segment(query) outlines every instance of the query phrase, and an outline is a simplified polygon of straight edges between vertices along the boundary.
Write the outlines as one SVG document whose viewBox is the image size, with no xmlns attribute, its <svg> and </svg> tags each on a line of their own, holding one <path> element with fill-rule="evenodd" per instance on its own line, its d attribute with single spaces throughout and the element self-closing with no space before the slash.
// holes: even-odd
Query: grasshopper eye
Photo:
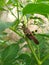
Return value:
<svg viewBox="0 0 49 65">
<path fill-rule="evenodd" d="M 34 31 L 31 32 L 34 33 Z"/>
<path fill-rule="evenodd" d="M 36 32 L 32 31 L 33 35 L 35 35 L 35 33 Z"/>
<path fill-rule="evenodd" d="M 34 31 L 37 32 L 37 30 Z"/>
</svg>

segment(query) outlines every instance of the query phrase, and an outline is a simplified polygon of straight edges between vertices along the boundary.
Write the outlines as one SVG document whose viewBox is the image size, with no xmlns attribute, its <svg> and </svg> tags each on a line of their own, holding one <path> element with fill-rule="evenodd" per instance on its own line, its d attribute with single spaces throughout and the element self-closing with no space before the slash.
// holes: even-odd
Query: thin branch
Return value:
<svg viewBox="0 0 49 65">
<path fill-rule="evenodd" d="M 13 16 L 17 19 L 17 18 L 7 5 L 8 4 L 5 4 L 6 6 Z"/>
</svg>

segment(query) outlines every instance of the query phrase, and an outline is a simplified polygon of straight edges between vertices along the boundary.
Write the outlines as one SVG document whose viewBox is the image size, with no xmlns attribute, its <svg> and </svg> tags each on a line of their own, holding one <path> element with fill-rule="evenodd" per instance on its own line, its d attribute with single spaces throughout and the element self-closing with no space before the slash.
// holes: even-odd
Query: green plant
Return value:
<svg viewBox="0 0 49 65">
<path fill-rule="evenodd" d="M 22 26 L 19 26 L 20 23 L 25 24 L 25 26 L 27 26 L 26 23 L 27 24 L 30 17 L 34 15 L 33 14 L 37 13 L 40 14 L 45 15 L 43 16 L 49 17 L 47 16 L 49 13 L 49 6 L 47 2 L 46 4 L 41 1 L 43 0 L 40 0 L 40 3 L 39 0 L 36 1 L 36 0 L 34 2 L 31 0 L 32 1 L 28 0 L 26 1 L 27 5 L 26 4 L 24 5 L 21 1 L 17 0 L 8 0 L 7 4 L 5 1 L 6 0 L 1 0 L 0 4 L 1 6 L 0 10 L 2 11 L 6 10 L 5 11 L 7 10 L 5 9 L 4 8 L 5 5 L 11 13 L 16 19 L 13 23 L 6 23 L 8 22 L 1 23 L 1 20 L 0 23 L 0 33 L 1 31 L 0 36 L 0 65 L 49 65 L 49 34 L 44 33 L 40 34 L 42 33 L 38 34 L 35 33 L 35 36 L 39 42 L 39 44 L 38 45 L 34 44 L 33 40 L 31 41 L 26 35 L 22 33 L 22 28 L 19 28 Z M 9 45 L 8 46 L 7 41 L 9 44 L 9 41 L 3 39 L 3 36 L 7 34 L 1 34 L 6 28 L 9 28 L 21 37 L 21 40 L 20 38 L 17 42 L 16 41 L 14 45 L 14 43 Z M 12 6 L 17 8 L 17 17 L 15 16 L 11 10 L 14 8 L 11 9 L 11 8 L 7 6 L 11 5 L 12 5 Z M 43 26 L 43 23 L 40 19 L 40 22 L 35 22 L 34 25 L 39 25 L 41 23 Z M 22 49 L 25 48 L 27 48 L 27 51 L 29 47 L 29 51 L 26 52 L 25 50 L 23 53 Z M 21 47 L 20 48 L 20 43 L 22 45 L 26 40 L 27 44 L 26 44 Z M 22 18 L 24 22 L 22 23 Z M 24 16 L 24 20 L 23 18 Z M 35 17 L 34 19 L 36 19 Z M 20 16 L 22 17 L 19 17 Z M 38 17 L 37 18 L 38 20 Z"/>
</svg>

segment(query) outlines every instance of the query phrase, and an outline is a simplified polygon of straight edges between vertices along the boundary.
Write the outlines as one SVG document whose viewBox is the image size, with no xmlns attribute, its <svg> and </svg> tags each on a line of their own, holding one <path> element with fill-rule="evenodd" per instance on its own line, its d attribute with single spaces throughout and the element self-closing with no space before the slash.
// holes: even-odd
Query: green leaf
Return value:
<svg viewBox="0 0 49 65">
<path fill-rule="evenodd" d="M 36 35 L 47 37 L 49 37 L 49 34 L 38 34 Z"/>
<path fill-rule="evenodd" d="M 11 0 L 13 3 L 17 3 L 19 1 L 17 0 Z"/>
<path fill-rule="evenodd" d="M 19 44 L 21 44 L 25 42 L 24 38 L 20 38 L 17 42 Z"/>
<path fill-rule="evenodd" d="M 49 55 L 49 35 L 47 34 L 37 34 L 36 36 L 39 42 L 39 47 L 40 59 L 42 59 L 46 56 L 47 56 L 48 53 Z M 36 53 L 38 50 L 39 49 L 36 49 Z M 38 55 L 38 54 L 37 53 L 37 55 Z"/>
<path fill-rule="evenodd" d="M 37 63 L 34 57 L 34 56 L 35 55 L 31 56 L 32 54 L 29 55 L 29 54 L 24 53 L 20 55 L 17 59 L 23 63 L 25 63 L 25 65 L 35 65 L 36 64 L 37 65 Z"/>
<path fill-rule="evenodd" d="M 9 64 L 14 65 L 12 63 L 14 62 L 16 57 L 19 50 L 19 46 L 17 44 L 13 44 L 9 46 L 3 50 L 1 57 L 2 57 L 2 61 L 3 65 L 11 65 Z"/>
<path fill-rule="evenodd" d="M 0 21 L 0 32 L 2 32 L 7 28 L 8 28 L 14 24 L 10 22 L 6 22 Z"/>
<path fill-rule="evenodd" d="M 37 0 L 37 2 L 42 2 L 49 1 L 49 0 Z"/>
<path fill-rule="evenodd" d="M 5 4 L 5 0 L 0 0 L 0 7 L 3 7 Z"/>
<path fill-rule="evenodd" d="M 22 13 L 23 11 L 23 15 L 30 14 L 38 13 L 39 14 L 49 14 L 49 5 L 42 3 L 35 4 L 31 3 L 27 5 L 23 8 Z"/>
<path fill-rule="evenodd" d="M 49 59 L 48 59 L 41 65 L 49 65 Z"/>
<path fill-rule="evenodd" d="M 13 4 L 15 6 L 17 4 L 18 0 L 10 0 L 6 3 L 9 4 Z"/>
<path fill-rule="evenodd" d="M 37 3 L 44 3 L 48 5 L 49 5 L 49 0 L 37 0 Z"/>
</svg>

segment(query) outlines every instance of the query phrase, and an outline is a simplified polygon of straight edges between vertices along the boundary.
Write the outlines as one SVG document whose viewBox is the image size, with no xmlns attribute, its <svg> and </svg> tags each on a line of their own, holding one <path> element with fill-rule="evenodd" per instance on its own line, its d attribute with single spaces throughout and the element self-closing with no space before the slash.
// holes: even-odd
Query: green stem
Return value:
<svg viewBox="0 0 49 65">
<path fill-rule="evenodd" d="M 24 35 L 18 31 L 13 29 L 12 27 L 9 28 L 20 36 L 24 38 Z"/>
<path fill-rule="evenodd" d="M 17 19 L 17 18 L 7 5 L 6 3 L 5 5 L 14 17 Z"/>
<path fill-rule="evenodd" d="M 38 58 L 32 46 L 30 41 L 29 41 L 27 37 L 26 40 L 32 53 L 33 53 L 39 65 L 43 64 L 42 63 Z"/>
<path fill-rule="evenodd" d="M 39 46 L 37 46 L 38 50 L 38 56 L 40 60 L 40 55 Z"/>
<path fill-rule="evenodd" d="M 19 23 L 19 4 L 17 0 L 17 11 L 18 21 Z"/>
</svg>

